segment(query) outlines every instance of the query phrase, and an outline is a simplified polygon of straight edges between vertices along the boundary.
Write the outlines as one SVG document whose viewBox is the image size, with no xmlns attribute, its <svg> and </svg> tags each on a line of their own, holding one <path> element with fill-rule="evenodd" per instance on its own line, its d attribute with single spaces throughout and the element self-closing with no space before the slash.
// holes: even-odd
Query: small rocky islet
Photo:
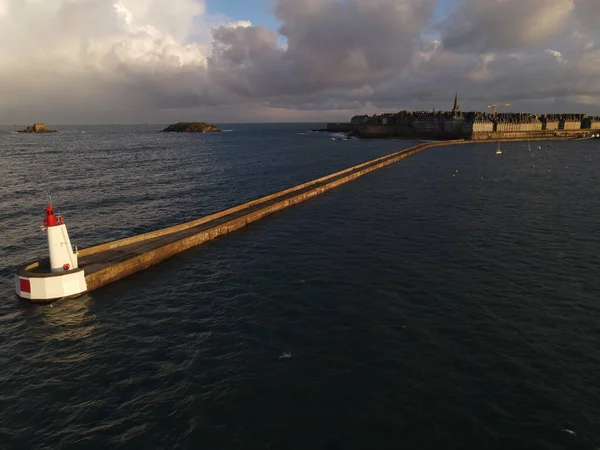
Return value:
<svg viewBox="0 0 600 450">
<path fill-rule="evenodd" d="M 221 132 L 221 129 L 209 123 L 205 122 L 178 122 L 170 125 L 166 128 L 161 131 L 164 132 L 194 132 L 198 133 L 215 132 Z"/>
<path fill-rule="evenodd" d="M 56 130 L 48 128 L 45 124 L 39 123 L 35 124 L 31 126 L 27 126 L 24 130 L 17 131 L 20 133 L 52 133 L 56 132 Z"/>
</svg>

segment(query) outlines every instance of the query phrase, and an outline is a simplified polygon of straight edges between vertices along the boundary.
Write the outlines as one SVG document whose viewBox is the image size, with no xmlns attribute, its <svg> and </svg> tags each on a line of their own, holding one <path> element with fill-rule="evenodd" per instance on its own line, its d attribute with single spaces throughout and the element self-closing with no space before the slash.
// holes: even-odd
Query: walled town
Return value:
<svg viewBox="0 0 600 450">
<path fill-rule="evenodd" d="M 353 117 L 349 123 L 328 123 L 327 130 L 333 132 L 349 132 L 362 138 L 392 138 L 448 140 L 455 139 L 480 140 L 511 139 L 538 139 L 562 137 L 567 138 L 590 137 L 600 133 L 600 117 L 583 114 L 544 114 L 540 115 L 516 112 L 496 112 L 494 107 L 494 113 L 473 111 L 469 112 L 461 112 L 457 93 L 452 111 L 403 111 L 370 116 L 362 115 Z"/>
</svg>

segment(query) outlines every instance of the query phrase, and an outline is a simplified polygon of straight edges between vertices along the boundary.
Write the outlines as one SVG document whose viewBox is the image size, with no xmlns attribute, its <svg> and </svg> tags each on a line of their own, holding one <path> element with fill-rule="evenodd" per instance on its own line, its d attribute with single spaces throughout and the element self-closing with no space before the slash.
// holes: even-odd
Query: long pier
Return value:
<svg viewBox="0 0 600 450">
<path fill-rule="evenodd" d="M 425 143 L 372 160 L 306 183 L 218 212 L 193 221 L 159 230 L 79 250 L 79 267 L 84 270 L 88 292 L 147 268 L 185 250 L 215 238 L 232 232 L 276 212 L 314 197 L 371 172 L 390 165 L 440 143 Z"/>
<path fill-rule="evenodd" d="M 79 250 L 79 269 L 84 271 L 88 292 L 145 269 L 185 250 L 234 231 L 276 212 L 314 197 L 376 170 L 388 166 L 429 148 L 450 145 L 476 143 L 472 141 L 441 141 L 424 143 L 375 159 L 264 197 L 185 223 Z M 49 272 L 48 259 L 44 259 L 22 267 L 18 273 L 25 277 L 39 277 L 40 272 Z"/>
</svg>

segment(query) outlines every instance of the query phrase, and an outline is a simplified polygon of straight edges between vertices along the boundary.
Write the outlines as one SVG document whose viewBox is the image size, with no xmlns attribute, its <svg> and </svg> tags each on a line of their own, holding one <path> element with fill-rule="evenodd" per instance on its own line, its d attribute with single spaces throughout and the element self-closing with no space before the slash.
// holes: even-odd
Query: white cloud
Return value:
<svg viewBox="0 0 600 450">
<path fill-rule="evenodd" d="M 127 25 L 131 26 L 133 22 L 133 16 L 129 10 L 128 10 L 123 6 L 117 3 L 113 5 L 117 14 L 118 15 L 125 21 Z"/>
<path fill-rule="evenodd" d="M 8 15 L 9 12 L 10 2 L 9 0 L 0 0 L 0 19 Z"/>
<path fill-rule="evenodd" d="M 226 26 L 228 28 L 239 28 L 237 27 L 246 28 L 251 27 L 252 25 L 251 21 L 247 20 L 239 20 L 237 21 L 228 23 Z"/>
<path fill-rule="evenodd" d="M 40 66 L 56 65 L 63 69 L 65 63 L 71 64 L 74 71 L 83 66 L 101 68 L 114 57 L 127 66 L 152 61 L 168 64 L 176 60 L 181 64 L 196 63 L 207 56 L 201 45 L 186 45 L 182 43 L 190 28 L 193 19 L 205 10 L 200 2 L 188 0 L 155 1 L 123 0 L 113 4 L 105 0 L 82 0 L 35 2 L 29 0 L 16 9 L 11 9 L 0 30 L 0 39 L 3 43 L 0 53 L 0 67 L 7 71 L 13 70 L 17 56 L 21 65 L 33 69 Z"/>
<path fill-rule="evenodd" d="M 546 52 L 550 54 L 554 57 L 555 57 L 558 62 L 561 63 L 565 63 L 565 61 L 561 52 L 554 50 L 550 49 L 546 49 Z"/>
</svg>

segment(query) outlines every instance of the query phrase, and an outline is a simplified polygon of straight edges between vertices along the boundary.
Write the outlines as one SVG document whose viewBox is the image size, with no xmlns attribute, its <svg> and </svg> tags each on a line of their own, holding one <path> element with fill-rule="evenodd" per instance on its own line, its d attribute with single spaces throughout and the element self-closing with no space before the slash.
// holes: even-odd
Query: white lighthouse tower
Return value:
<svg viewBox="0 0 600 450">
<path fill-rule="evenodd" d="M 19 269 L 16 274 L 15 284 L 16 292 L 19 297 L 42 303 L 56 300 L 66 297 L 74 297 L 86 292 L 87 288 L 84 270 L 78 266 L 78 254 L 72 248 L 63 216 L 56 216 L 52 205 L 48 205 L 45 211 L 45 216 L 42 221 L 42 226 L 47 232 L 49 255 L 48 259 L 35 262 Z"/>
<path fill-rule="evenodd" d="M 53 273 L 69 271 L 78 267 L 77 256 L 77 252 L 72 248 L 63 216 L 56 216 L 52 206 L 48 205 L 45 211 L 46 215 L 43 221 L 43 226 L 47 231 L 48 244 L 49 250 L 50 268 Z"/>
</svg>

